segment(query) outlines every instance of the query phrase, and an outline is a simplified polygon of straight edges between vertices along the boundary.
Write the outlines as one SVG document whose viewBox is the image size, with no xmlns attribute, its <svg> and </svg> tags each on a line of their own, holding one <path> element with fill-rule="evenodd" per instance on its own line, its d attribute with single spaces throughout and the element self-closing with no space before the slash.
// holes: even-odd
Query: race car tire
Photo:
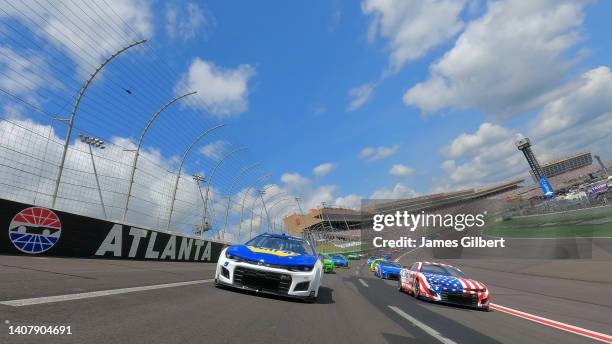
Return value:
<svg viewBox="0 0 612 344">
<path fill-rule="evenodd" d="M 420 284 L 417 279 L 417 281 L 415 281 L 414 293 L 414 297 L 417 299 L 419 299 L 420 289 Z"/>
<path fill-rule="evenodd" d="M 404 291 L 402 287 L 401 278 L 401 276 L 398 280 L 398 291 L 403 293 Z"/>
</svg>

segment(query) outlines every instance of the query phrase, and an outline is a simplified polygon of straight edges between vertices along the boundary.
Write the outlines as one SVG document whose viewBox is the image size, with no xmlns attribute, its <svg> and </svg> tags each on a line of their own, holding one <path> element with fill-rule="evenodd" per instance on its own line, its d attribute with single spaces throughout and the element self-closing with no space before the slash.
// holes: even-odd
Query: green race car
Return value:
<svg viewBox="0 0 612 344">
<path fill-rule="evenodd" d="M 377 264 L 382 261 L 384 261 L 387 259 L 380 258 L 376 258 L 372 260 L 370 264 L 370 269 L 373 273 L 374 272 L 376 268 L 376 264 Z"/>
<path fill-rule="evenodd" d="M 352 260 L 356 260 L 360 259 L 360 258 L 359 254 L 355 253 L 350 253 L 346 255 L 347 259 Z"/>
<path fill-rule="evenodd" d="M 328 273 L 333 272 L 334 267 L 334 263 L 333 262 L 328 256 L 323 254 L 319 254 L 319 259 L 322 261 L 323 265 L 323 269 L 324 273 Z"/>
</svg>

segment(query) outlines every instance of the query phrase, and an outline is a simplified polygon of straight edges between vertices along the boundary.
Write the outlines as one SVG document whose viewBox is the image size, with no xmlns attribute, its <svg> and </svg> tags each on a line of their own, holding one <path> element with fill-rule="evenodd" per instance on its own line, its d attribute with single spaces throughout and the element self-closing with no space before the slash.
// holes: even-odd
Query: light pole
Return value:
<svg viewBox="0 0 612 344">
<path fill-rule="evenodd" d="M 166 230 L 169 231 L 171 222 L 172 214 L 174 207 L 179 180 L 183 165 L 189 153 L 195 144 L 197 143 L 209 133 L 224 126 L 224 124 L 219 124 L 204 131 L 193 140 L 183 153 L 179 168 L 176 179 L 171 200 L 170 212 L 169 212 L 167 225 Z M 206 203 L 205 208 L 206 210 Z M 206 218 L 206 212 L 205 215 Z"/>
<path fill-rule="evenodd" d="M 203 175 L 197 174 L 193 174 L 192 177 L 196 183 L 196 185 L 199 191 L 203 204 L 203 210 L 205 205 L 204 203 L 205 201 L 203 193 L 201 188 L 200 183 L 205 182 L 205 178 Z M 200 234 L 202 238 L 203 237 L 203 233 L 209 229 L 209 223 L 207 222 L 203 212 L 200 233 L 197 232 L 193 233 L 197 235 Z"/>
<path fill-rule="evenodd" d="M 107 219 L 107 215 L 104 203 L 101 189 L 96 166 L 92 149 L 92 147 L 100 148 L 105 150 L 104 141 L 98 138 L 83 135 L 79 135 L 81 142 L 82 142 L 88 145 L 90 155 L 94 174 L 99 196 L 103 214 L 104 218 Z"/>
<path fill-rule="evenodd" d="M 287 203 L 286 203 L 279 208 L 279 210 L 276 215 L 273 215 L 275 220 L 274 221 L 276 225 L 276 221 L 280 216 L 280 221 L 278 222 L 280 225 L 281 232 L 285 232 L 284 219 L 285 217 L 282 216 L 284 211 L 290 207 L 292 207 L 295 211 L 295 206 L 296 205 L 291 202 Z M 286 199 L 290 201 L 292 200 L 290 199 Z"/>
<path fill-rule="evenodd" d="M 303 215 L 303 211 L 300 204 L 301 197 L 295 197 L 295 200 L 297 204 L 298 208 L 300 212 L 300 215 Z"/>
<path fill-rule="evenodd" d="M 238 234 L 238 240 L 240 239 L 241 229 L 243 220 L 243 216 L 246 199 L 250 192 L 253 187 L 260 182 L 267 179 L 271 177 L 271 174 L 267 174 L 260 177 L 252 183 L 246 191 L 243 197 L 241 208 L 240 219 Z"/>
<path fill-rule="evenodd" d="M 265 201 L 263 197 L 266 191 L 264 190 L 260 190 L 259 192 L 262 202 L 263 207 L 266 213 L 266 215 L 268 222 L 268 227 L 270 230 L 270 219 L 268 211 L 266 207 Z"/>
<path fill-rule="evenodd" d="M 246 150 L 246 147 L 239 147 L 229 152 L 219 160 L 215 166 L 213 168 L 209 176 L 208 180 L 206 184 L 205 209 L 205 215 L 207 218 L 208 212 L 208 203 L 210 192 L 210 188 L 212 180 L 214 177 L 219 167 L 229 158 L 235 154 L 242 151 Z"/>
<path fill-rule="evenodd" d="M 250 208 L 251 210 L 251 219 L 249 233 L 249 238 L 252 237 L 252 233 L 254 216 L 254 208 L 256 203 L 260 198 L 255 197 L 253 200 L 253 202 Z M 261 191 L 264 191 L 272 186 L 273 185 L 268 185 L 257 191 L 258 195 Z M 261 225 L 261 221 L 262 217 L 261 213 L 263 212 L 263 208 L 262 206 L 260 213 L 260 218 L 259 216 L 260 222 L 260 227 Z"/>
<path fill-rule="evenodd" d="M 279 199 L 272 204 L 269 208 L 269 212 L 273 214 L 273 218 L 276 219 L 276 216 L 274 216 L 274 212 L 272 211 L 275 207 L 283 202 L 290 200 L 291 200 L 291 198 L 285 197 L 286 198 Z M 274 229 L 273 227 L 272 229 Z"/>
<path fill-rule="evenodd" d="M 133 47 L 146 42 L 146 40 L 139 40 L 117 51 L 100 64 L 94 72 L 86 81 L 80 90 L 72 110 L 70 118 L 68 120 L 68 127 L 61 157 L 52 199 L 52 208 L 55 208 L 58 193 L 65 162 L 74 123 L 79 105 L 84 94 L 93 80 L 108 63 L 120 54 Z"/>
<path fill-rule="evenodd" d="M 129 203 L 133 186 L 135 175 L 136 170 L 141 148 L 144 138 L 152 124 L 162 112 L 166 110 L 170 106 L 177 101 L 182 99 L 186 97 L 198 93 L 196 92 L 191 92 L 186 94 L 176 97 L 172 99 L 165 104 L 155 113 L 151 117 L 147 122 L 144 128 L 141 133 L 135 152 L 134 160 L 128 184 L 128 189 L 124 209 L 123 218 L 122 218 L 125 223 L 127 216 Z"/>
<path fill-rule="evenodd" d="M 240 179 L 243 176 L 251 171 L 260 167 L 261 167 L 261 163 L 256 163 L 254 164 L 249 166 L 245 168 L 235 177 L 230 186 L 228 193 L 228 200 L 226 209 L 225 220 L 223 228 L 223 235 L 224 237 L 227 227 L 228 221 L 230 208 L 231 206 L 231 196 L 234 188 L 236 184 Z"/>
</svg>

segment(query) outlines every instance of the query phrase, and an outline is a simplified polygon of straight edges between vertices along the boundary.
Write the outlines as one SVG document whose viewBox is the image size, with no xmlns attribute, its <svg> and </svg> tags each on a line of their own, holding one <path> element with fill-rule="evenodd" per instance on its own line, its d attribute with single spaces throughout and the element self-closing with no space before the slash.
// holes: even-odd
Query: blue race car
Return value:
<svg viewBox="0 0 612 344">
<path fill-rule="evenodd" d="M 329 256 L 332 261 L 334 264 L 334 266 L 343 267 L 349 268 L 349 263 L 347 258 L 340 254 L 330 254 Z"/>
<path fill-rule="evenodd" d="M 319 260 L 312 244 L 305 239 L 284 234 L 270 234 L 266 233 L 258 236 L 243 245 L 233 245 L 226 248 L 220 253 L 215 276 L 215 286 L 226 286 L 258 292 L 298 298 L 311 302 L 316 300 L 321 283 L 323 271 L 323 263 Z"/>
<path fill-rule="evenodd" d="M 367 264 L 368 266 L 372 264 L 372 262 L 376 259 L 380 257 L 372 256 L 367 259 Z"/>
<path fill-rule="evenodd" d="M 383 279 L 398 279 L 402 268 L 401 264 L 397 262 L 388 260 L 385 260 L 378 263 L 375 270 L 375 275 Z"/>
</svg>

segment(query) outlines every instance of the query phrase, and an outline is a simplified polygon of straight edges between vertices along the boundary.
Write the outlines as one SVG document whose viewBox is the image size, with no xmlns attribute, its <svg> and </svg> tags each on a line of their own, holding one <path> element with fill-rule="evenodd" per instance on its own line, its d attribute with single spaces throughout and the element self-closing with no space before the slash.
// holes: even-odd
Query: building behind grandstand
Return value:
<svg viewBox="0 0 612 344">
<path fill-rule="evenodd" d="M 464 189 L 458 191 L 432 194 L 408 199 L 392 200 L 363 200 L 362 205 L 364 209 L 356 210 L 328 207 L 312 209 L 307 214 L 294 214 L 284 218 L 285 227 L 290 235 L 303 236 L 305 232 L 316 233 L 334 233 L 335 238 L 349 238 L 359 236 L 363 217 L 361 213 L 365 212 L 369 213 L 373 212 L 388 213 L 400 210 L 415 213 L 423 211 L 432 213 L 436 212 L 451 213 L 479 204 L 479 209 L 485 205 L 494 206 L 490 199 L 520 188 L 525 179 L 520 178 L 479 188 Z"/>
</svg>

